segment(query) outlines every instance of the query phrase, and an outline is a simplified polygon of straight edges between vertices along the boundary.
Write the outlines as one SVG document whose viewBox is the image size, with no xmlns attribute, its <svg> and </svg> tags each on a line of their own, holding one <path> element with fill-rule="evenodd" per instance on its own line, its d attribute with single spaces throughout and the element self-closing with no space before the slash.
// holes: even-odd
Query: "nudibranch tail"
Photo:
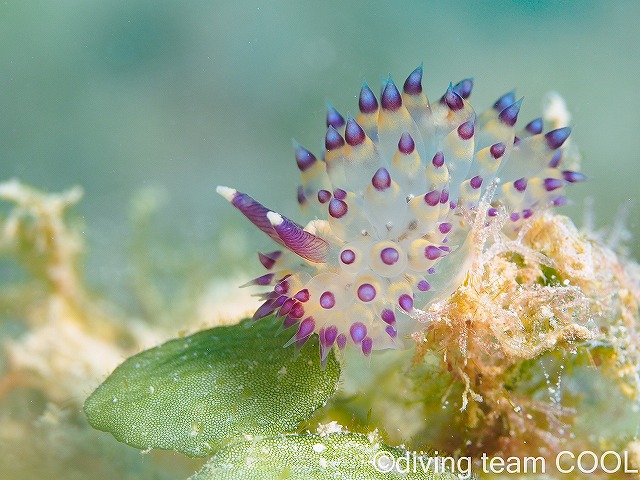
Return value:
<svg viewBox="0 0 640 480">
<path fill-rule="evenodd" d="M 450 84 L 438 101 L 430 102 L 422 89 L 423 65 L 411 72 L 399 90 L 390 75 L 383 83 L 379 100 L 365 81 L 359 92 L 357 117 L 344 116 L 327 101 L 324 155 L 317 156 L 294 140 L 294 156 L 302 178 L 296 194 L 301 208 L 318 216 L 303 228 L 283 215 L 273 212 L 249 196 L 226 186 L 216 190 L 284 249 L 258 256 L 267 272 L 247 284 L 271 287 L 254 316 L 255 320 L 274 314 L 282 318 L 283 328 L 296 328 L 288 344 L 302 346 L 313 333 L 318 334 L 321 357 L 324 363 L 331 348 L 357 348 L 366 356 L 377 349 L 402 347 L 404 336 L 417 328 L 417 309 L 424 310 L 430 301 L 458 286 L 470 263 L 469 232 L 477 217 L 487 224 L 496 222 L 506 235 L 514 237 L 534 212 L 565 204 L 564 187 L 587 179 L 581 172 L 562 167 L 564 147 L 571 131 L 566 125 L 544 132 L 544 120 L 538 117 L 517 130 L 523 98 L 517 99 L 514 91 L 501 95 L 487 111 L 476 114 L 469 101 L 474 86 L 472 77 Z"/>
</svg>

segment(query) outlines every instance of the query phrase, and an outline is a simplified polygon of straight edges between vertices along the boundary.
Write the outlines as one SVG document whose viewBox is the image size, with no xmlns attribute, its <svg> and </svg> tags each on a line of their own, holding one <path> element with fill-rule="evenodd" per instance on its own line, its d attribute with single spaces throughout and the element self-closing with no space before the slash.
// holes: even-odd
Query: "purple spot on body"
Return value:
<svg viewBox="0 0 640 480">
<path fill-rule="evenodd" d="M 329 191 L 322 189 L 323 190 L 319 190 L 317 196 L 318 200 L 322 205 L 330 200 L 332 195 Z"/>
<path fill-rule="evenodd" d="M 452 210 L 455 210 L 456 206 L 457 208 L 457 203 L 455 201 L 451 201 L 449 204 L 449 208 Z"/>
<path fill-rule="evenodd" d="M 361 346 L 362 352 L 365 356 L 369 356 L 372 350 L 372 339 L 369 337 L 367 337 L 362 340 L 362 344 Z"/>
<path fill-rule="evenodd" d="M 440 197 L 441 193 L 439 191 L 435 190 L 434 191 L 428 192 L 424 197 L 425 202 L 430 206 L 434 206 L 438 205 L 440 201 Z"/>
<path fill-rule="evenodd" d="M 560 206 L 566 205 L 568 200 L 567 199 L 567 198 L 563 196 L 559 196 L 552 201 L 553 205 L 557 207 Z"/>
<path fill-rule="evenodd" d="M 561 188 L 564 184 L 562 180 L 554 178 L 545 178 L 544 180 L 544 184 L 545 190 L 549 192 Z"/>
<path fill-rule="evenodd" d="M 511 91 L 503 95 L 494 103 L 493 107 L 496 111 L 501 112 L 507 107 L 515 102 L 515 92 Z"/>
<path fill-rule="evenodd" d="M 393 111 L 398 110 L 402 105 L 402 99 L 401 95 L 396 86 L 393 82 L 390 75 L 382 93 L 381 100 L 381 104 L 383 109 Z"/>
<path fill-rule="evenodd" d="M 581 182 L 586 180 L 586 176 L 583 173 L 574 171 L 563 171 L 562 173 L 564 180 L 570 183 L 572 183 Z"/>
<path fill-rule="evenodd" d="M 336 199 L 343 200 L 346 198 L 347 194 L 347 193 L 345 190 L 338 188 L 334 190 L 333 194 Z"/>
<path fill-rule="evenodd" d="M 458 132 L 459 137 L 464 140 L 469 140 L 474 134 L 474 125 L 473 120 L 470 120 L 460 125 L 457 130 Z"/>
<path fill-rule="evenodd" d="M 390 325 L 394 324 L 396 321 L 395 315 L 393 311 L 389 309 L 384 309 L 381 313 L 381 317 L 384 322 Z"/>
<path fill-rule="evenodd" d="M 442 190 L 440 197 L 440 203 L 443 204 L 447 203 L 449 199 L 449 194 L 448 190 Z"/>
<path fill-rule="evenodd" d="M 435 267 L 432 267 L 428 269 L 427 272 L 430 275 L 432 275 L 436 273 L 436 271 Z"/>
<path fill-rule="evenodd" d="M 341 218 L 348 213 L 348 207 L 346 203 L 342 200 L 341 200 L 335 198 L 330 201 L 329 206 L 329 214 L 334 218 Z"/>
<path fill-rule="evenodd" d="M 341 252 L 340 257 L 341 261 L 345 264 L 348 265 L 352 264 L 355 260 L 355 254 L 352 250 L 348 249 L 346 249 Z"/>
<path fill-rule="evenodd" d="M 515 222 L 519 220 L 520 219 L 520 215 L 516 212 L 514 212 L 510 214 L 510 220 Z"/>
<path fill-rule="evenodd" d="M 452 87 L 454 92 L 464 99 L 467 99 L 470 95 L 472 91 L 473 87 L 473 78 L 467 78 L 462 80 Z"/>
<path fill-rule="evenodd" d="M 325 136 L 325 146 L 328 151 L 334 150 L 339 148 L 344 145 L 344 140 L 337 130 L 333 126 L 329 126 Z"/>
<path fill-rule="evenodd" d="M 380 253 L 380 257 L 383 263 L 387 265 L 392 265 L 396 263 L 399 259 L 399 252 L 394 247 L 388 247 L 383 249 Z"/>
<path fill-rule="evenodd" d="M 330 347 L 336 340 L 338 335 L 338 331 L 336 326 L 334 325 L 329 325 L 325 330 L 324 336 L 325 340 L 325 344 Z"/>
<path fill-rule="evenodd" d="M 376 290 L 374 286 L 368 283 L 364 283 L 358 287 L 357 295 L 360 300 L 364 302 L 369 302 L 376 297 Z"/>
<path fill-rule="evenodd" d="M 419 95 L 422 91 L 422 87 L 421 83 L 423 74 L 423 68 L 421 64 L 408 76 L 404 83 L 403 90 L 406 93 L 410 95 Z"/>
<path fill-rule="evenodd" d="M 517 121 L 518 116 L 522 102 L 522 98 L 516 102 L 510 105 L 501 111 L 498 117 L 499 117 L 500 121 L 506 125 L 510 126 L 514 126 Z"/>
<path fill-rule="evenodd" d="M 521 139 L 517 136 L 514 136 L 514 140 L 513 144 L 516 145 L 520 142 Z"/>
<path fill-rule="evenodd" d="M 294 295 L 295 299 L 301 302 L 306 302 L 308 301 L 310 297 L 309 290 L 307 289 L 302 289 Z"/>
<path fill-rule="evenodd" d="M 450 232 L 452 228 L 452 224 L 447 222 L 443 223 L 442 222 L 439 226 L 439 230 L 442 234 L 446 234 Z"/>
<path fill-rule="evenodd" d="M 362 87 L 360 92 L 359 99 L 359 107 L 360 111 L 364 114 L 372 114 L 378 110 L 378 103 L 376 98 L 373 92 L 370 88 L 365 82 Z"/>
<path fill-rule="evenodd" d="M 386 333 L 392 338 L 396 338 L 397 336 L 397 331 L 391 326 L 387 326 L 385 329 Z"/>
<path fill-rule="evenodd" d="M 439 249 L 444 252 L 449 253 L 450 253 L 451 250 L 450 247 L 446 246 L 442 245 L 444 246 L 440 246 Z"/>
<path fill-rule="evenodd" d="M 474 189 L 478 189 L 481 187 L 483 180 L 481 176 L 474 176 L 470 181 L 470 186 Z"/>
<path fill-rule="evenodd" d="M 527 181 L 524 177 L 514 181 L 513 184 L 514 188 L 519 192 L 523 192 L 526 190 L 527 186 Z"/>
<path fill-rule="evenodd" d="M 418 282 L 417 286 L 418 290 L 423 291 L 421 292 L 429 291 L 431 287 L 429 283 L 425 280 L 422 280 Z"/>
<path fill-rule="evenodd" d="M 398 302 L 401 308 L 407 312 L 410 312 L 413 308 L 414 301 L 413 300 L 412 296 L 411 296 L 407 294 L 404 294 L 399 297 Z"/>
<path fill-rule="evenodd" d="M 310 151 L 299 145 L 295 147 L 294 153 L 297 165 L 300 171 L 305 171 L 313 165 L 317 160 L 315 156 L 310 152 Z"/>
<path fill-rule="evenodd" d="M 554 150 L 560 148 L 564 143 L 571 133 L 571 129 L 568 127 L 564 127 L 548 132 L 545 136 L 548 147 Z"/>
<path fill-rule="evenodd" d="M 336 341 L 339 348 L 340 350 L 344 349 L 346 345 L 347 339 L 346 335 L 344 333 L 340 333 L 342 334 L 339 334 Z"/>
<path fill-rule="evenodd" d="M 543 122 L 542 118 L 536 118 L 527 124 L 525 128 L 527 132 L 528 132 L 532 135 L 534 135 L 542 133 L 543 127 Z"/>
<path fill-rule="evenodd" d="M 443 166 L 445 161 L 444 155 L 442 151 L 438 151 L 434 156 L 432 160 L 432 164 L 436 167 L 439 168 Z"/>
<path fill-rule="evenodd" d="M 490 152 L 491 154 L 494 159 L 498 159 L 502 157 L 504 155 L 506 148 L 505 144 L 500 142 L 495 144 L 490 147 Z"/>
<path fill-rule="evenodd" d="M 413 152 L 415 148 L 415 144 L 413 139 L 409 133 L 404 132 L 401 137 L 398 143 L 398 148 L 401 153 L 408 155 Z"/>
<path fill-rule="evenodd" d="M 361 144 L 365 141 L 366 135 L 364 131 L 361 127 L 353 118 L 349 118 L 345 130 L 345 139 L 347 143 L 351 146 L 356 146 Z"/>
<path fill-rule="evenodd" d="M 356 322 L 351 325 L 350 330 L 350 334 L 352 339 L 356 344 L 361 342 L 366 336 L 367 332 L 367 328 L 362 322 Z"/>
<path fill-rule="evenodd" d="M 320 299 L 319 301 L 322 308 L 326 309 L 330 309 L 334 307 L 335 305 L 335 297 L 333 293 L 329 291 L 326 291 L 321 294 Z"/>
<path fill-rule="evenodd" d="M 524 209 L 522 213 L 523 213 L 523 218 L 526 219 L 530 218 L 533 214 L 533 211 L 530 209 Z"/>
<path fill-rule="evenodd" d="M 438 259 L 441 255 L 441 251 L 438 247 L 433 245 L 430 245 L 425 248 L 425 257 L 430 260 L 434 260 Z"/>
<path fill-rule="evenodd" d="M 315 321 L 312 316 L 307 318 L 301 322 L 297 332 L 295 335 L 296 339 L 303 339 L 307 337 L 313 333 L 315 326 Z"/>
<path fill-rule="evenodd" d="M 497 216 L 498 212 L 498 209 L 493 207 L 492 207 L 488 209 L 487 214 L 488 216 L 493 217 Z"/>
<path fill-rule="evenodd" d="M 327 106 L 326 125 L 327 127 L 332 126 L 333 128 L 338 129 L 345 125 L 345 121 L 344 118 L 332 105 L 328 104 Z"/>
<path fill-rule="evenodd" d="M 442 98 L 445 104 L 453 111 L 458 111 L 464 107 L 464 102 L 461 96 L 454 92 L 451 83 L 449 87 Z"/>
</svg>

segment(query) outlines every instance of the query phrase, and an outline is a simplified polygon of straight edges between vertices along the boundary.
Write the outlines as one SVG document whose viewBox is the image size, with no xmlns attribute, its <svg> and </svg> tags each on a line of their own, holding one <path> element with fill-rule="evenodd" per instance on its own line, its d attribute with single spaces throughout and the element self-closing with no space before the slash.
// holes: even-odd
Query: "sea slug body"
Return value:
<svg viewBox="0 0 640 480">
<path fill-rule="evenodd" d="M 422 91 L 422 66 L 408 75 L 401 92 L 390 77 L 383 84 L 379 101 L 365 82 L 360 90 L 358 117 L 345 119 L 332 105 L 328 106 L 324 153 L 320 159 L 299 144 L 294 144 L 295 158 L 303 181 L 296 194 L 303 211 L 311 210 L 316 217 L 303 228 L 285 216 L 272 211 L 249 196 L 226 186 L 216 190 L 283 248 L 258 257 L 268 272 L 248 284 L 270 286 L 253 318 L 259 319 L 275 313 L 282 318 L 284 328 L 297 327 L 289 343 L 303 344 L 315 332 L 319 337 L 321 358 L 325 360 L 331 347 L 355 347 L 368 356 L 372 350 L 401 347 L 403 335 L 416 330 L 416 308 L 426 308 L 436 295 L 458 286 L 466 271 L 468 252 L 469 215 L 483 215 L 489 223 L 505 211 L 504 233 L 512 237 L 535 212 L 565 203 L 564 186 L 586 179 L 577 171 L 562 169 L 562 147 L 570 133 L 568 126 L 543 133 L 543 119 L 534 119 L 523 128 L 516 129 L 522 99 L 516 100 L 513 91 L 502 96 L 487 110 L 477 116 L 468 101 L 473 85 L 471 78 L 449 86 L 440 99 L 431 103 Z M 496 190 L 487 209 L 477 209 L 488 189 Z"/>
</svg>

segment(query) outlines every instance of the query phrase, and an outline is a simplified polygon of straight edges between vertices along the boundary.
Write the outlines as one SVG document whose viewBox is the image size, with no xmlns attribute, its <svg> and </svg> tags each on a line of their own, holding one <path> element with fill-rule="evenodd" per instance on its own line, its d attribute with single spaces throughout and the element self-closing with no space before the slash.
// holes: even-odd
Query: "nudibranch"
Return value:
<svg viewBox="0 0 640 480">
<path fill-rule="evenodd" d="M 513 91 L 502 96 L 487 110 L 477 116 L 469 102 L 474 82 L 469 78 L 449 87 L 440 99 L 431 103 L 422 90 L 422 65 L 408 75 L 401 92 L 390 77 L 383 83 L 379 101 L 365 81 L 359 93 L 359 115 L 345 119 L 331 104 L 327 105 L 325 148 L 321 159 L 294 141 L 295 158 L 303 180 L 296 197 L 303 210 L 311 210 L 316 216 L 304 228 L 285 216 L 270 210 L 243 192 L 221 186 L 216 190 L 283 249 L 257 255 L 268 272 L 246 285 L 270 286 L 253 318 L 258 319 L 274 314 L 283 319 L 283 328 L 297 327 L 288 344 L 302 345 L 315 332 L 318 336 L 323 362 L 332 347 L 356 346 L 367 357 L 375 349 L 400 348 L 403 336 L 417 329 L 417 316 L 436 296 L 459 286 L 469 265 L 466 244 L 472 216 L 482 215 L 488 223 L 502 219 L 505 234 L 513 236 L 536 211 L 564 204 L 563 187 L 586 178 L 575 170 L 562 170 L 562 147 L 570 133 L 568 126 L 543 133 L 543 118 L 534 119 L 518 130 L 516 126 L 522 99 L 517 100 Z M 490 203 L 480 201 L 489 189 Z"/>
</svg>

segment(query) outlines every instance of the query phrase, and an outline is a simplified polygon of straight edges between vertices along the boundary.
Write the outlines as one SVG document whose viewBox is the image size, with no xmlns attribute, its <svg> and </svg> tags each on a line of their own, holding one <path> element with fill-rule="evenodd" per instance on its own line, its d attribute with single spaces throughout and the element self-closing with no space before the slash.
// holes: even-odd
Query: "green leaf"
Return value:
<svg viewBox="0 0 640 480">
<path fill-rule="evenodd" d="M 115 438 L 129 445 L 143 449 L 152 448 L 173 449 L 190 456 L 205 456 L 244 436 L 273 435 L 293 431 L 300 422 L 306 419 L 334 393 L 340 372 L 339 364 L 332 352 L 328 357 L 326 368 L 321 369 L 316 336 L 311 339 L 294 361 L 293 348 L 283 348 L 284 336 L 275 337 L 280 323 L 266 318 L 254 324 L 245 321 L 237 325 L 214 328 L 186 337 L 173 340 L 129 358 L 108 377 L 85 402 L 84 409 L 90 423 L 94 428 L 112 433 Z"/>
<path fill-rule="evenodd" d="M 417 455 L 414 468 L 413 453 L 399 448 L 390 447 L 377 441 L 371 441 L 368 436 L 352 433 L 334 433 L 322 436 L 313 434 L 285 435 L 240 442 L 229 446 L 215 454 L 202 469 L 189 480 L 244 480 L 299 479 L 303 480 L 326 479 L 368 479 L 439 480 L 460 479 L 457 475 L 450 473 L 442 473 L 442 465 L 436 474 L 433 468 L 429 468 L 429 457 Z M 388 470 L 394 466 L 399 468 L 395 471 Z M 408 465 L 404 460 L 398 459 L 410 458 Z"/>
</svg>

